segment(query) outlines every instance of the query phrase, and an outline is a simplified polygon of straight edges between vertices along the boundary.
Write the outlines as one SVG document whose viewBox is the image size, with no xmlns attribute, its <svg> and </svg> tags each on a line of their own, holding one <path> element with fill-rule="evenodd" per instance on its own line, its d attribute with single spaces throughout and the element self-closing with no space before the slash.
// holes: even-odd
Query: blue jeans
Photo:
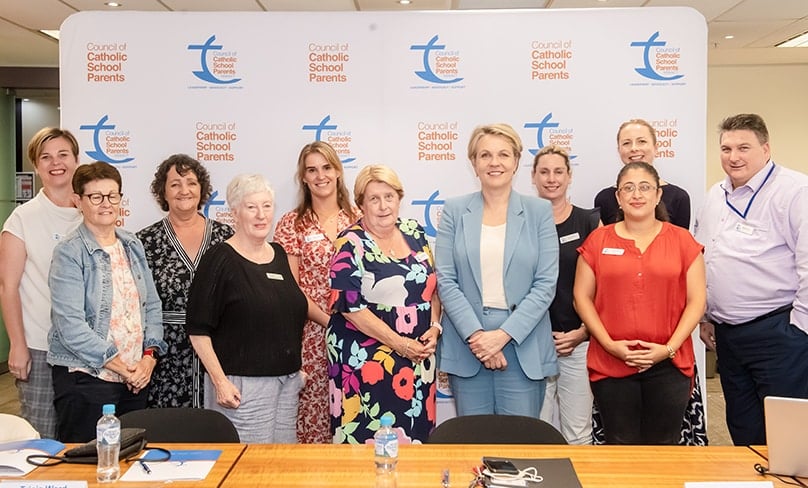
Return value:
<svg viewBox="0 0 808 488">
<path fill-rule="evenodd" d="M 485 414 L 518 415 L 538 418 L 545 394 L 545 380 L 533 380 L 527 377 L 520 366 L 512 340 L 502 350 L 507 362 L 506 370 L 490 370 L 481 365 L 481 369 L 472 377 L 460 377 L 456 375 L 449 375 L 449 381 L 455 401 L 458 416 Z M 488 330 L 496 329 L 507 319 L 509 312 L 504 310 L 485 308 L 483 315 L 483 329 Z"/>
<path fill-rule="evenodd" d="M 808 334 L 790 323 L 790 314 L 787 310 L 767 318 L 742 325 L 715 324 L 716 343 L 720 372 L 720 378 L 726 402 L 726 420 L 734 445 L 766 445 L 763 398 L 769 396 L 808 398 Z"/>
</svg>

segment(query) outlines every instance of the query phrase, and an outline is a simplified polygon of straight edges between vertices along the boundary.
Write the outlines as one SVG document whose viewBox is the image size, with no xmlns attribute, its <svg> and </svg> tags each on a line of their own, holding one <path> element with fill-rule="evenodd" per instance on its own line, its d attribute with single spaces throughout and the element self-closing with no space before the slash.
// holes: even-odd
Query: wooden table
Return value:
<svg viewBox="0 0 808 488">
<path fill-rule="evenodd" d="M 667 488 L 682 488 L 686 481 L 760 481 L 765 479 L 754 471 L 753 465 L 762 458 L 747 447 L 718 446 L 712 447 L 657 446 L 548 446 L 482 445 L 414 445 L 400 447 L 398 469 L 398 488 L 440 488 L 442 470 L 449 468 L 451 488 L 466 488 L 472 477 L 471 470 L 484 455 L 517 458 L 570 458 L 584 488 L 616 487 Z M 362 488 L 374 486 L 373 450 L 370 446 L 324 445 L 249 445 L 222 487 L 276 486 L 280 487 L 317 486 Z M 788 486 L 775 479 L 767 477 L 777 487 Z"/>
<path fill-rule="evenodd" d="M 172 486 L 189 487 L 219 487 L 247 446 L 242 444 L 167 444 L 160 443 L 159 446 L 168 449 L 200 449 L 221 450 L 222 452 L 219 458 L 205 480 L 196 482 L 186 481 L 138 483 L 134 482 L 117 482 L 114 486 L 129 488 L 146 488 L 170 483 Z M 96 465 L 70 464 L 64 464 L 48 467 L 39 467 L 23 478 L 3 478 L 10 480 L 86 480 L 89 487 L 109 487 L 114 485 L 108 484 L 99 484 L 96 480 Z M 128 470 L 131 463 L 121 462 L 121 476 Z"/>
</svg>

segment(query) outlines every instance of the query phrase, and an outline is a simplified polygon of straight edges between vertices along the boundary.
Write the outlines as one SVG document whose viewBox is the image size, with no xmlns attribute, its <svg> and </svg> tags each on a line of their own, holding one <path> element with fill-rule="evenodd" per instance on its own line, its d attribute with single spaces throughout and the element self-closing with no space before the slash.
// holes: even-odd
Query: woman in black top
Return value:
<svg viewBox="0 0 808 488">
<path fill-rule="evenodd" d="M 618 151 L 623 164 L 642 161 L 653 165 L 657 152 L 657 145 L 656 130 L 646 121 L 642 119 L 633 119 L 623 123 L 620 127 L 617 135 Z M 690 225 L 691 204 L 688 193 L 683 189 L 662 179 L 662 199 L 672 224 L 688 229 Z M 616 223 L 619 210 L 616 196 L 617 187 L 611 186 L 602 190 L 595 196 L 594 203 L 595 207 L 600 209 L 601 220 L 606 224 Z"/>
<path fill-rule="evenodd" d="M 227 187 L 227 200 L 234 217 L 234 235 L 223 243 L 214 246 L 203 256 L 189 291 L 186 326 L 192 345 L 205 367 L 205 407 L 225 414 L 238 430 L 241 441 L 247 443 L 296 443 L 296 421 L 299 393 L 304 381 L 300 372 L 302 335 L 308 305 L 291 272 L 286 254 L 280 245 L 265 241 L 273 225 L 274 195 L 267 181 L 260 175 L 239 175 Z"/>
<path fill-rule="evenodd" d="M 560 372 L 559 376 L 547 379 L 545 398 L 540 417 L 558 427 L 570 444 L 592 444 L 592 398 L 586 364 L 588 337 L 586 329 L 573 307 L 573 297 L 572 293 L 578 255 L 577 249 L 591 232 L 600 225 L 598 211 L 579 208 L 570 203 L 566 194 L 572 178 L 568 152 L 558 146 L 549 145 L 542 148 L 534 158 L 532 180 L 540 197 L 549 200 L 552 204 L 554 219 L 559 240 L 559 273 L 555 297 L 549 311 Z"/>
</svg>

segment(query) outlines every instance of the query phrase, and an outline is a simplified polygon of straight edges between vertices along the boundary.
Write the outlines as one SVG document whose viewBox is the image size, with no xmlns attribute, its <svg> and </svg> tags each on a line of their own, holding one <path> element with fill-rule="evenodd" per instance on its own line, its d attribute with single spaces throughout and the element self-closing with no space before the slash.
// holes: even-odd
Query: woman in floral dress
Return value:
<svg viewBox="0 0 808 488">
<path fill-rule="evenodd" d="M 326 334 L 329 369 L 330 408 L 335 443 L 364 443 L 372 440 L 382 414 L 391 413 L 400 439 L 417 443 L 425 441 L 435 425 L 435 350 L 440 333 L 440 304 L 437 296 L 433 257 L 422 228 L 415 220 L 399 219 L 398 214 L 403 191 L 399 179 L 391 169 L 380 165 L 371 165 L 363 168 L 356 177 L 354 198 L 363 213 L 363 219 L 341 233 L 335 244 L 337 250 L 331 265 L 331 316 Z"/>
<path fill-rule="evenodd" d="M 153 374 L 148 399 L 148 407 L 203 407 L 203 372 L 200 362 L 192 348 L 185 330 L 185 315 L 188 290 L 201 257 L 210 247 L 229 238 L 234 233 L 229 226 L 204 217 L 198 212 L 211 195 L 210 177 L 205 167 L 188 155 L 176 154 L 162 162 L 156 172 L 150 189 L 161 208 L 168 213 L 163 219 L 139 231 L 137 235 L 143 244 L 150 269 L 162 303 L 164 339 L 168 345 L 168 352 L 158 363 Z"/>
<path fill-rule="evenodd" d="M 340 160 L 334 149 L 326 142 L 316 141 L 303 147 L 298 158 L 297 177 L 300 189 L 300 202 L 296 209 L 283 215 L 276 226 L 274 240 L 283 246 L 288 256 L 290 267 L 309 302 L 309 319 L 304 328 L 302 356 L 302 369 L 307 377 L 300 399 L 297 423 L 297 438 L 300 443 L 330 443 L 332 439 L 328 409 L 328 382 L 325 343 L 325 328 L 330 317 L 326 312 L 330 290 L 328 280 L 328 271 L 335 249 L 333 243 L 339 233 L 359 218 L 359 211 L 351 205 L 348 191 L 344 182 L 344 171 Z"/>
</svg>

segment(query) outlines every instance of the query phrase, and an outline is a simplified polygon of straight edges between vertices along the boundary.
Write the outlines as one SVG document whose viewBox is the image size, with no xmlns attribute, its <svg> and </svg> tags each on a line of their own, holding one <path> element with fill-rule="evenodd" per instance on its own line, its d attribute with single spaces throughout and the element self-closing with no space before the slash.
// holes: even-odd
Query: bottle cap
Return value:
<svg viewBox="0 0 808 488">
<path fill-rule="evenodd" d="M 390 413 L 386 413 L 381 417 L 380 421 L 380 425 L 384 427 L 389 427 L 393 425 L 393 417 Z"/>
<path fill-rule="evenodd" d="M 104 404 L 102 408 L 102 414 L 105 415 L 110 415 L 115 414 L 115 405 L 113 404 Z"/>
</svg>

